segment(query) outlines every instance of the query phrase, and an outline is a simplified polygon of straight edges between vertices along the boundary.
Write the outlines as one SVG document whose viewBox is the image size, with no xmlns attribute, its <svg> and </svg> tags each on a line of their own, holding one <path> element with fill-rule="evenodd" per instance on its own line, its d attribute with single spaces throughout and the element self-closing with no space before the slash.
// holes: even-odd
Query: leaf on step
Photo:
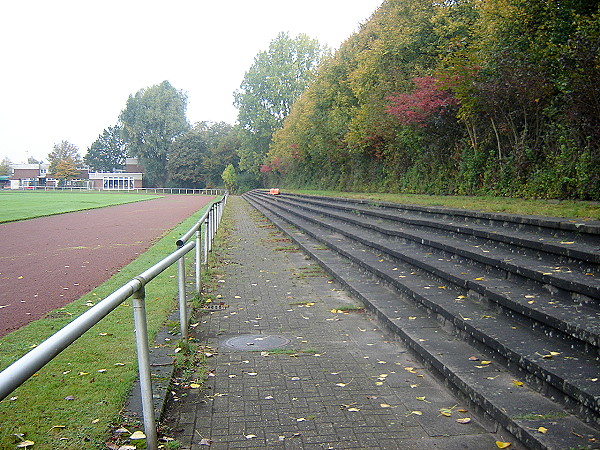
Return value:
<svg viewBox="0 0 600 450">
<path fill-rule="evenodd" d="M 501 449 L 505 449 L 510 447 L 511 445 L 512 444 L 508 442 L 496 441 L 496 446 Z"/>
<path fill-rule="evenodd" d="M 520 381 L 516 380 L 512 380 L 512 382 L 515 386 L 519 387 L 523 387 L 524 385 L 524 383 Z"/>
<path fill-rule="evenodd" d="M 462 418 L 456 419 L 456 422 L 462 424 L 467 424 L 471 422 L 471 418 L 465 417 L 466 418 Z"/>
<path fill-rule="evenodd" d="M 543 434 L 546 434 L 548 430 L 548 429 L 542 426 L 541 426 L 536 430 L 539 432 Z"/>
</svg>

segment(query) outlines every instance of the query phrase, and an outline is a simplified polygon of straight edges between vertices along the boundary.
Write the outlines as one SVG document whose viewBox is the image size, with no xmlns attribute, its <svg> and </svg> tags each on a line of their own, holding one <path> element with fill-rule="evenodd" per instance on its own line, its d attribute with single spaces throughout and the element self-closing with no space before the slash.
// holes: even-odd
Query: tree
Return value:
<svg viewBox="0 0 600 450">
<path fill-rule="evenodd" d="M 64 184 L 65 181 L 79 178 L 80 174 L 77 168 L 82 165 L 82 159 L 76 146 L 68 141 L 63 140 L 60 144 L 55 144 L 51 153 L 48 154 L 48 160 L 50 164 L 49 172 L 52 177 L 58 179 L 60 183 Z"/>
<path fill-rule="evenodd" d="M 41 160 L 37 160 L 36 158 L 29 156 L 27 160 L 27 164 L 41 164 L 44 162 Z"/>
<path fill-rule="evenodd" d="M 12 171 L 11 170 L 11 162 L 9 158 L 8 157 L 4 157 L 0 163 L 0 176 L 10 176 Z"/>
<path fill-rule="evenodd" d="M 148 184 L 152 186 L 164 186 L 168 177 L 167 166 L 169 149 L 176 138 L 184 134 L 190 128 L 186 117 L 187 97 L 185 93 L 177 90 L 167 81 L 163 81 L 162 83 L 139 91 L 128 99 L 125 109 L 120 113 L 120 120 L 123 125 L 123 138 L 129 151 L 133 156 L 137 156 L 146 173 Z"/>
<path fill-rule="evenodd" d="M 83 159 L 84 161 L 92 170 L 113 172 L 117 169 L 123 169 L 126 155 L 125 144 L 122 138 L 122 128 L 118 125 L 104 130 L 102 134 L 98 136 L 97 140 L 91 145 Z"/>
<path fill-rule="evenodd" d="M 235 192 L 237 188 L 237 173 L 235 168 L 233 164 L 229 164 L 224 170 L 222 174 L 222 178 L 224 182 L 226 189 L 231 192 Z"/>
<path fill-rule="evenodd" d="M 243 130 L 243 139 L 240 157 L 240 169 L 257 174 L 269 147 L 273 132 L 282 127 L 283 121 L 290 111 L 292 104 L 306 88 L 314 76 L 325 50 L 317 41 L 301 34 L 292 39 L 289 34 L 281 32 L 271 43 L 268 50 L 259 53 L 255 58 L 254 63 L 246 74 L 239 90 L 234 93 L 235 105 L 239 109 L 238 120 Z"/>
<path fill-rule="evenodd" d="M 216 123 L 204 122 L 199 122 L 190 130 L 175 141 L 169 151 L 168 169 L 170 184 L 174 186 L 193 188 L 222 185 L 221 175 L 226 166 L 231 163 L 237 162 L 237 152 L 239 148 L 238 129 L 223 122 Z"/>
</svg>

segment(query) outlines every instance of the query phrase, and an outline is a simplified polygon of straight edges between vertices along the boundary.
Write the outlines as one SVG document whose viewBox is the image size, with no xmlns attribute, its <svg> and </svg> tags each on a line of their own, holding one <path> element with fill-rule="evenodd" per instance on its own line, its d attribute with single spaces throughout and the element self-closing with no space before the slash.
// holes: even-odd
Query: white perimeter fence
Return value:
<svg viewBox="0 0 600 450">
<path fill-rule="evenodd" d="M 147 325 L 145 307 L 145 286 L 158 275 L 174 263 L 178 261 L 178 304 L 182 339 L 187 341 L 188 333 L 187 305 L 185 291 L 185 255 L 195 248 L 196 290 L 200 294 L 202 266 L 207 264 L 208 254 L 212 249 L 212 242 L 217 230 L 227 199 L 227 191 L 220 200 L 213 202 L 205 213 L 192 228 L 176 241 L 177 250 L 125 284 L 54 334 L 18 360 L 0 372 L 0 401 L 5 398 L 56 356 L 126 300 L 132 298 L 138 365 L 141 389 L 143 414 L 147 449 L 154 450 L 158 448 L 157 428 L 152 398 L 152 392 Z"/>
<path fill-rule="evenodd" d="M 122 190 L 114 189 L 106 189 L 71 186 L 62 187 L 46 186 L 24 186 L 12 190 L 25 191 L 89 191 L 111 193 L 143 193 L 166 194 L 185 194 L 208 195 L 225 195 L 226 191 L 225 189 L 202 189 L 180 188 L 135 188 Z"/>
</svg>

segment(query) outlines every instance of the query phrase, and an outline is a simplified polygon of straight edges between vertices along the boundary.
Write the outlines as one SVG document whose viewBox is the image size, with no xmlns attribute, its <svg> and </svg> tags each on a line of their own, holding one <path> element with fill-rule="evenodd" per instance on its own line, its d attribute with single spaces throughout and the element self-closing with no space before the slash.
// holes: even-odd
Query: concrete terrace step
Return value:
<svg viewBox="0 0 600 450">
<path fill-rule="evenodd" d="M 344 213 L 335 213 L 322 202 L 321 207 L 309 206 L 304 202 L 289 202 L 284 198 L 278 198 L 279 202 L 304 209 L 312 214 L 325 215 L 349 223 L 381 232 L 390 236 L 414 241 L 479 262 L 502 269 L 509 273 L 520 275 L 543 284 L 554 286 L 567 292 L 591 297 L 595 302 L 600 302 L 600 278 L 595 277 L 598 273 L 596 260 L 600 261 L 600 236 L 596 237 L 595 245 L 588 236 L 562 236 L 573 239 L 560 245 L 553 244 L 544 250 L 540 244 L 539 235 L 516 239 L 505 234 L 503 228 L 493 228 L 474 234 L 473 227 L 456 226 L 451 222 L 441 222 L 437 219 L 426 221 L 422 219 L 416 221 L 363 208 Z M 572 245 L 577 245 L 577 258 L 573 258 Z M 573 261 L 578 260 L 575 266 L 565 266 Z M 493 250 L 493 258 L 488 254 Z M 524 243 L 530 244 L 523 248 Z"/>
<path fill-rule="evenodd" d="M 323 218 L 325 211 L 308 211 L 283 200 L 288 196 L 266 197 L 252 193 L 245 197 L 317 260 L 356 296 L 372 308 L 384 322 L 455 389 L 530 448 L 568 448 L 600 442 L 598 427 L 600 387 L 596 382 L 600 373 L 597 357 L 597 311 L 590 307 L 578 307 L 563 300 L 551 306 L 548 292 L 541 287 L 516 283 L 489 273 L 477 278 L 478 267 L 466 265 L 447 255 L 443 258 L 429 256 L 415 244 L 387 237 L 369 228 L 357 229 L 342 216 Z M 552 436 L 534 431 L 550 420 L 553 428 Z M 591 426 L 569 413 L 567 409 L 592 422 Z M 519 387 L 513 380 L 523 380 L 527 386 Z M 505 311 L 499 311 L 495 301 L 502 305 Z M 550 358 L 550 352 L 561 353 Z M 479 363 L 492 360 L 491 364 Z"/>
<path fill-rule="evenodd" d="M 434 257 L 429 248 L 423 249 L 422 245 L 431 246 L 431 239 L 419 239 L 418 234 L 412 234 L 409 241 L 390 240 L 388 236 L 395 236 L 394 230 L 383 231 L 379 227 L 349 218 L 334 218 L 330 214 L 327 219 L 322 214 L 317 221 L 315 214 L 295 212 L 306 220 L 315 221 L 390 256 L 411 264 L 457 286 L 494 301 L 500 306 L 533 319 L 538 323 L 546 325 L 552 330 L 557 330 L 597 347 L 600 340 L 600 312 L 594 305 L 590 306 L 573 303 L 570 295 L 565 298 L 549 295 L 546 285 L 533 283 L 523 285 L 523 276 L 516 280 L 506 276 L 502 261 L 498 262 L 493 256 L 475 257 L 469 261 L 462 258 L 467 257 L 459 241 L 453 247 L 443 240 L 443 236 L 438 236 L 439 245 L 443 247 L 443 254 Z M 587 286 L 592 296 L 597 294 L 594 287 Z M 277 206 L 282 207 L 291 205 L 278 200 Z M 566 288 L 571 286 L 565 281 L 562 286 Z M 473 260 L 484 265 L 472 265 Z M 521 275 L 528 272 L 520 268 Z M 364 228 L 355 232 L 356 226 Z M 493 250 L 485 250 L 491 255 Z M 596 281 L 587 276 L 590 281 Z"/>
</svg>

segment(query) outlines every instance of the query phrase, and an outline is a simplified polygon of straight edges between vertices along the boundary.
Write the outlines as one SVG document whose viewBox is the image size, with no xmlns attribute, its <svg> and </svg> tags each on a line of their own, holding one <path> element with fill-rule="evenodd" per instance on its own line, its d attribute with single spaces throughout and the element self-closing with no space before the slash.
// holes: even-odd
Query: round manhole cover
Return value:
<svg viewBox="0 0 600 450">
<path fill-rule="evenodd" d="M 234 337 L 225 341 L 225 346 L 238 350 L 261 351 L 270 350 L 282 347 L 290 342 L 290 340 L 282 336 L 270 335 L 244 335 L 240 336 Z"/>
</svg>

